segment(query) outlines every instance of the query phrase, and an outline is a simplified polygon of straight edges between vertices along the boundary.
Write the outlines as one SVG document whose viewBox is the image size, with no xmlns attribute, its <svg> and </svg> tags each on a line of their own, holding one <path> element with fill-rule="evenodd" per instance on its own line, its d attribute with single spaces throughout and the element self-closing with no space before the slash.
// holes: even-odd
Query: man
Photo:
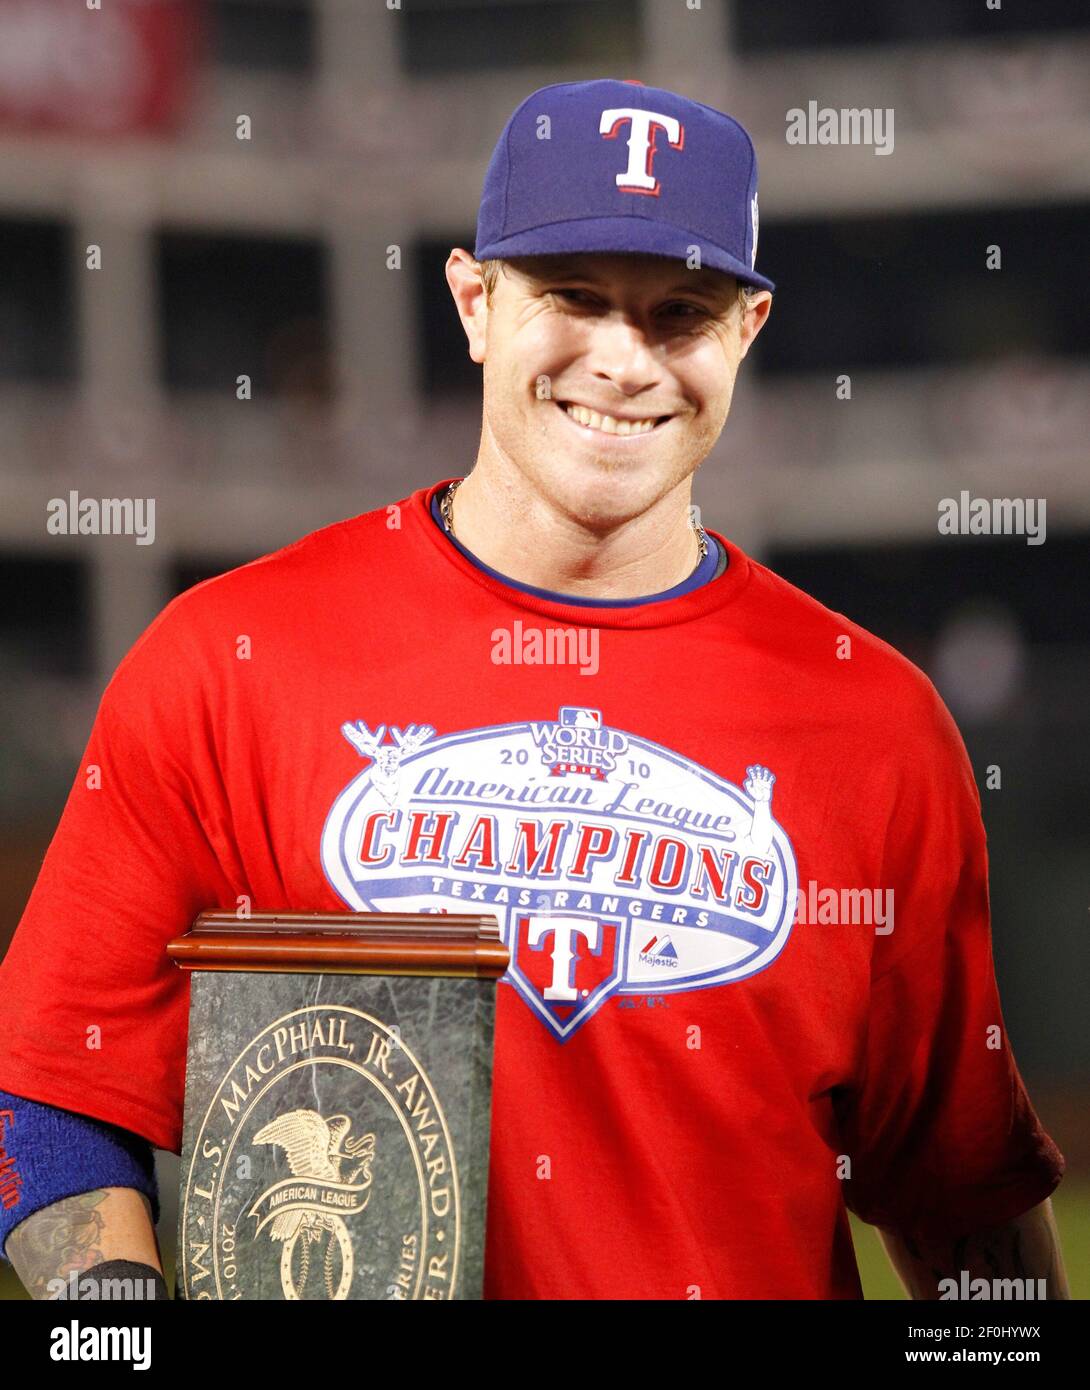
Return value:
<svg viewBox="0 0 1090 1390">
<path fill-rule="evenodd" d="M 515 110 L 488 168 L 474 254 L 453 250 L 446 276 L 485 390 L 475 467 L 180 595 L 132 648 L 105 694 L 81 774 L 2 972 L 0 1083 L 25 1102 L 69 1110 L 176 1151 L 180 1141 L 187 993 L 163 946 L 204 908 L 495 911 L 514 958 L 498 996 L 485 1289 L 489 1297 L 859 1298 L 846 1206 L 878 1226 L 912 1296 L 937 1298 L 941 1277 L 1026 1275 L 1067 1296 L 1049 1200 L 1064 1161 L 1034 1116 L 1003 1029 L 990 948 L 986 852 L 978 795 L 960 736 L 928 679 L 887 645 L 786 583 L 690 516 L 691 477 L 722 431 L 739 365 L 769 316 L 772 283 L 756 272 L 757 176 L 752 142 L 732 118 L 667 91 L 606 79 L 543 88 Z M 145 1195 L 129 1179 L 28 1211 L 6 1246 L 23 1280 L 37 1289 L 64 1264 L 33 1238 L 40 1222 L 79 1258 L 157 1263 Z M 814 914 L 806 905 L 828 893 L 879 911 Z"/>
</svg>

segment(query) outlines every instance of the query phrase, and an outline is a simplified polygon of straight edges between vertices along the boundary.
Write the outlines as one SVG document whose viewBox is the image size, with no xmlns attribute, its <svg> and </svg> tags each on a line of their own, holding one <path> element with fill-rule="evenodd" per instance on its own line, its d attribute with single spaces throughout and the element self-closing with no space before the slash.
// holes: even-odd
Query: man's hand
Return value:
<svg viewBox="0 0 1090 1390">
<path fill-rule="evenodd" d="M 36 1301 L 53 1297 L 57 1279 L 67 1286 L 70 1273 L 82 1274 L 105 1261 L 126 1260 L 149 1265 L 163 1273 L 148 1199 L 135 1189 L 115 1187 L 94 1190 L 61 1200 L 33 1213 L 11 1231 L 4 1250 L 22 1284 Z"/>
<path fill-rule="evenodd" d="M 1046 1300 L 1068 1300 L 1070 1296 L 1051 1201 L 1047 1200 L 1009 1223 L 955 1239 L 921 1240 L 907 1234 L 878 1230 L 891 1262 L 912 1300 L 934 1300 L 940 1298 L 939 1280 L 952 1279 L 960 1285 L 963 1270 L 969 1278 L 1044 1280 Z"/>
</svg>

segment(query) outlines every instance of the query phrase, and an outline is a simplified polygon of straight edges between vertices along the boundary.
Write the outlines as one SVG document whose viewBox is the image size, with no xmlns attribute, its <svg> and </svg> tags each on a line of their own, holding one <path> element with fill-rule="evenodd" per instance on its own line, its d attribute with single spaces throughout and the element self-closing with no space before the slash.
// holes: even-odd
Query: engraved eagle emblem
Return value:
<svg viewBox="0 0 1090 1390">
<path fill-rule="evenodd" d="M 312 1109 L 296 1109 L 277 1117 L 255 1133 L 253 1143 L 280 1146 L 285 1152 L 295 1186 L 278 1183 L 261 1197 L 250 1214 L 256 1214 L 261 1204 L 278 1192 L 287 1209 L 267 1211 L 254 1236 L 269 1222 L 271 1239 L 284 1242 L 281 1263 L 281 1280 L 286 1299 L 301 1299 L 307 1283 L 312 1245 L 327 1235 L 323 1264 L 324 1283 L 329 1298 L 346 1298 L 352 1272 L 352 1246 L 342 1217 L 334 1210 L 321 1209 L 322 1194 L 335 1190 L 352 1196 L 371 1187 L 371 1166 L 375 1153 L 375 1136 L 372 1132 L 349 1140 L 350 1119 L 341 1113 L 327 1120 Z M 302 1267 L 297 1281 L 293 1271 L 294 1247 L 302 1239 Z M 336 1287 L 333 1282 L 334 1252 L 339 1247 L 342 1258 L 341 1279 Z M 363 1209 L 369 1197 L 369 1191 L 361 1204 L 351 1206 L 353 1214 Z"/>
</svg>

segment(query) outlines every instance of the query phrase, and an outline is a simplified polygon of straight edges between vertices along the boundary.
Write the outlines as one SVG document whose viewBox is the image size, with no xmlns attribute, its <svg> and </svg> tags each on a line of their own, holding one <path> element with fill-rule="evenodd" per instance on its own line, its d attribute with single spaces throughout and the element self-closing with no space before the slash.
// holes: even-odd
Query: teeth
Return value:
<svg viewBox="0 0 1090 1390">
<path fill-rule="evenodd" d="M 609 415 L 601 415 L 579 405 L 568 404 L 564 407 L 569 417 L 579 423 L 596 430 L 621 435 L 640 434 L 648 432 L 655 427 L 655 418 L 637 421 L 618 420 Z"/>
</svg>

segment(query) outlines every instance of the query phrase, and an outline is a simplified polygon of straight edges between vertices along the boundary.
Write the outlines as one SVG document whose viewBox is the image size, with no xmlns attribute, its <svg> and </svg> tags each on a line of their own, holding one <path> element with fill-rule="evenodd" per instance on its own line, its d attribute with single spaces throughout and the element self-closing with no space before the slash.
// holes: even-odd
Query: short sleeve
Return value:
<svg viewBox="0 0 1090 1390">
<path fill-rule="evenodd" d="M 1002 1017 L 993 960 L 989 910 L 987 849 L 979 795 L 961 735 L 928 681 L 918 714 L 903 726 L 894 756 L 881 887 L 893 890 L 894 932 L 876 939 L 872 962 L 868 1026 L 858 1085 L 837 1098 L 845 1150 L 851 1161 L 851 1177 L 845 1184 L 846 1205 L 866 1222 L 920 1236 L 959 1236 L 1013 1219 L 1049 1197 L 1064 1172 L 1064 1158 L 1038 1121 L 1019 1073 Z"/>
<path fill-rule="evenodd" d="M 75 1111 L 135 1132 L 160 1147 L 177 1151 L 180 1145 L 188 1019 L 188 979 L 165 954 L 167 941 L 186 930 L 200 910 L 234 903 L 216 846 L 225 818 L 199 664 L 190 659 L 175 599 L 126 656 L 102 697 L 81 764 L 24 913 L 0 970 L 0 1087 L 37 1101 Z"/>
</svg>

